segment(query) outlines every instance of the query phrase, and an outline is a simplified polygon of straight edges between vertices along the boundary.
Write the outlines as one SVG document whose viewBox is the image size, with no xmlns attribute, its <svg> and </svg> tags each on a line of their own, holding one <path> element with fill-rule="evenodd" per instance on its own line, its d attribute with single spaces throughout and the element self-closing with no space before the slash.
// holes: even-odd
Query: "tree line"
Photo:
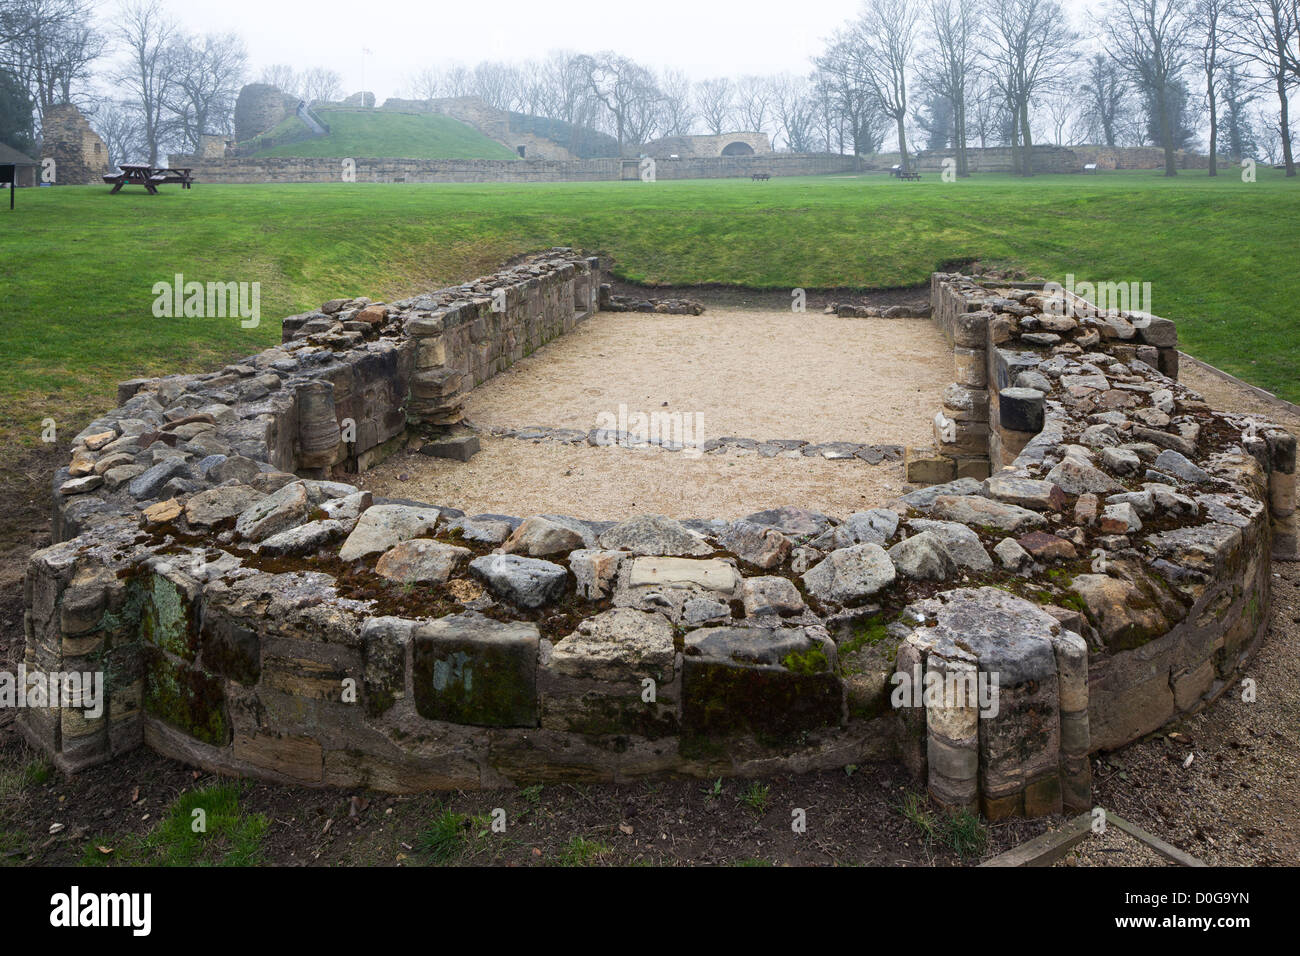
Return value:
<svg viewBox="0 0 1300 956">
<path fill-rule="evenodd" d="M 1216 175 L 1218 157 L 1262 157 L 1295 173 L 1288 96 L 1300 82 L 1300 0 L 1105 0 L 1090 23 L 1074 25 L 1056 0 L 865 0 L 857 17 L 835 30 L 805 71 L 693 80 L 681 70 L 655 68 L 614 52 L 553 52 L 539 60 L 425 67 L 406 76 L 401 96 L 418 99 L 476 95 L 495 108 L 607 133 L 626 154 L 655 139 L 697 133 L 764 132 L 779 150 L 857 154 L 894 150 L 909 169 L 919 149 L 951 149 L 959 176 L 969 175 L 969 147 L 1009 146 L 1018 172 L 1032 176 L 1035 143 L 1151 146 L 1163 149 L 1166 175 L 1176 175 L 1180 149 L 1201 148 L 1210 154 L 1209 175 Z M 57 103 L 76 102 L 108 145 L 112 161 L 196 150 L 204 134 L 232 136 L 235 99 L 248 76 L 248 54 L 238 34 L 190 35 L 168 17 L 157 0 L 125 0 L 106 29 L 95 26 L 90 0 L 0 0 L 0 138 L 18 148 L 31 147 L 45 110 Z M 342 77 L 334 70 L 272 65 L 257 78 L 312 104 L 343 97 Z M 117 95 L 95 95 L 107 84 Z"/>
</svg>

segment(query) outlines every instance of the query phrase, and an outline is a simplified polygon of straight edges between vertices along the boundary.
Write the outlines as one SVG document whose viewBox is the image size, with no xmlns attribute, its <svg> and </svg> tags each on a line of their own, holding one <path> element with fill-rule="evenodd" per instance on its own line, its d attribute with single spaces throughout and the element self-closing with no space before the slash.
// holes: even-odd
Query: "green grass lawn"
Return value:
<svg viewBox="0 0 1300 956">
<path fill-rule="evenodd" d="M 1230 170 L 1216 180 L 1190 172 L 1170 181 L 1148 172 L 1087 176 L 977 177 L 967 181 L 902 183 L 881 176 L 704 181 L 497 185 L 356 184 L 165 187 L 158 196 L 96 187 L 22 190 L 14 213 L 0 209 L 0 275 L 5 331 L 0 348 L 6 373 L 0 380 L 0 425 L 9 447 L 35 444 L 46 416 L 66 427 L 114 405 L 114 383 L 125 378 L 208 368 L 279 341 L 279 318 L 337 296 L 362 295 L 387 299 L 485 274 L 511 255 L 560 244 L 613 255 L 623 278 L 665 284 L 720 283 L 767 288 L 896 287 L 924 283 L 932 270 L 957 260 L 1009 262 L 1051 278 L 1152 282 L 1154 311 L 1178 321 L 1185 350 L 1290 400 L 1300 400 L 1295 373 L 1300 350 L 1295 298 L 1300 289 L 1300 183 L 1264 169 L 1257 184 L 1245 184 Z M 261 282 L 262 324 L 243 330 L 236 319 L 155 319 L 153 285 L 180 272 L 187 281 Z"/>
<path fill-rule="evenodd" d="M 289 144 L 258 152 L 258 156 L 281 157 L 371 158 L 386 157 L 417 159 L 518 159 L 514 151 L 465 124 L 446 116 L 359 111 L 319 110 L 316 115 L 331 129 L 327 136 Z M 305 126 L 295 115 L 287 119 L 268 135 L 274 137 Z"/>
</svg>

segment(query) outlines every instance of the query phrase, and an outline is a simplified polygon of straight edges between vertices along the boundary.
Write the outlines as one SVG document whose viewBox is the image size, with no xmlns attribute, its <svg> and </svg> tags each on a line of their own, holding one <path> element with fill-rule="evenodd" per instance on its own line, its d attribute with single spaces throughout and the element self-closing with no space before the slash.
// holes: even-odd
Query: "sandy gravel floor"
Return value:
<svg viewBox="0 0 1300 956">
<path fill-rule="evenodd" d="M 820 314 L 711 308 L 699 317 L 604 312 L 471 392 L 466 405 L 467 417 L 480 426 L 541 426 L 592 429 L 600 412 L 617 415 L 620 404 L 633 412 L 701 414 L 703 437 L 741 436 L 761 440 L 783 438 L 911 445 L 929 439 L 930 419 L 938 408 L 942 390 L 953 378 L 951 351 L 928 319 L 846 319 Z"/>
<path fill-rule="evenodd" d="M 473 513 L 493 512 L 522 516 L 541 513 L 560 513 L 593 520 L 618 520 L 634 513 L 661 513 L 677 518 L 737 518 L 767 507 L 786 505 L 809 508 L 840 517 L 881 504 L 901 493 L 904 485 L 903 464 L 815 459 L 760 459 L 753 455 L 711 454 L 691 459 L 679 453 L 625 448 L 600 448 L 483 437 L 482 450 L 469 464 L 433 459 L 414 453 L 401 455 L 360 476 L 355 483 L 378 494 L 452 506 Z"/>
<path fill-rule="evenodd" d="M 900 493 L 905 482 L 901 462 L 831 461 L 801 456 L 766 459 L 737 450 L 693 457 L 657 449 L 601 448 L 488 437 L 492 428 L 559 427 L 587 430 L 610 424 L 597 416 L 657 412 L 702 416 L 695 441 L 724 436 L 905 445 L 931 441 L 930 421 L 953 374 L 950 350 L 928 320 L 843 319 L 822 314 L 712 308 L 701 317 L 604 313 L 470 393 L 466 416 L 483 431 L 483 450 L 468 464 L 402 455 L 365 474 L 360 483 L 380 494 L 452 506 L 472 512 L 561 513 L 613 521 L 635 512 L 662 513 L 681 518 L 735 518 L 766 507 L 788 504 L 842 516 L 877 505 Z"/>
</svg>

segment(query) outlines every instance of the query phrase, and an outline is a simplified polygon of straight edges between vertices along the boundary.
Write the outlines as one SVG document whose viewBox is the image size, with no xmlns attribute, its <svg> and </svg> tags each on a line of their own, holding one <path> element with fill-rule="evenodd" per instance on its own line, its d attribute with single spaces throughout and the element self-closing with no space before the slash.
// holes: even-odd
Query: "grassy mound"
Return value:
<svg viewBox="0 0 1300 956">
<path fill-rule="evenodd" d="M 331 128 L 327 136 L 272 147 L 254 155 L 268 157 L 313 157 L 336 158 L 346 157 L 428 159 L 518 159 L 513 151 L 465 124 L 446 116 L 367 111 L 317 110 L 318 117 Z M 304 130 L 306 125 L 295 116 L 287 119 L 266 135 L 271 139 Z"/>
</svg>

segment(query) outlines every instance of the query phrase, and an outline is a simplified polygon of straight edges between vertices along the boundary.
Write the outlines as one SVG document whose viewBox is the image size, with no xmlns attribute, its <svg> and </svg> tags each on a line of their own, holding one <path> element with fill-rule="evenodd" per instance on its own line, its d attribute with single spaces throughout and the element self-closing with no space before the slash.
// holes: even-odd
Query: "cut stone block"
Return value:
<svg viewBox="0 0 1300 956">
<path fill-rule="evenodd" d="M 530 727 L 538 724 L 537 679 L 539 633 L 535 625 L 519 622 L 501 623 L 472 612 L 442 618 L 416 627 L 412 635 L 413 651 L 414 702 L 418 714 L 427 719 L 479 726 Z"/>
</svg>

